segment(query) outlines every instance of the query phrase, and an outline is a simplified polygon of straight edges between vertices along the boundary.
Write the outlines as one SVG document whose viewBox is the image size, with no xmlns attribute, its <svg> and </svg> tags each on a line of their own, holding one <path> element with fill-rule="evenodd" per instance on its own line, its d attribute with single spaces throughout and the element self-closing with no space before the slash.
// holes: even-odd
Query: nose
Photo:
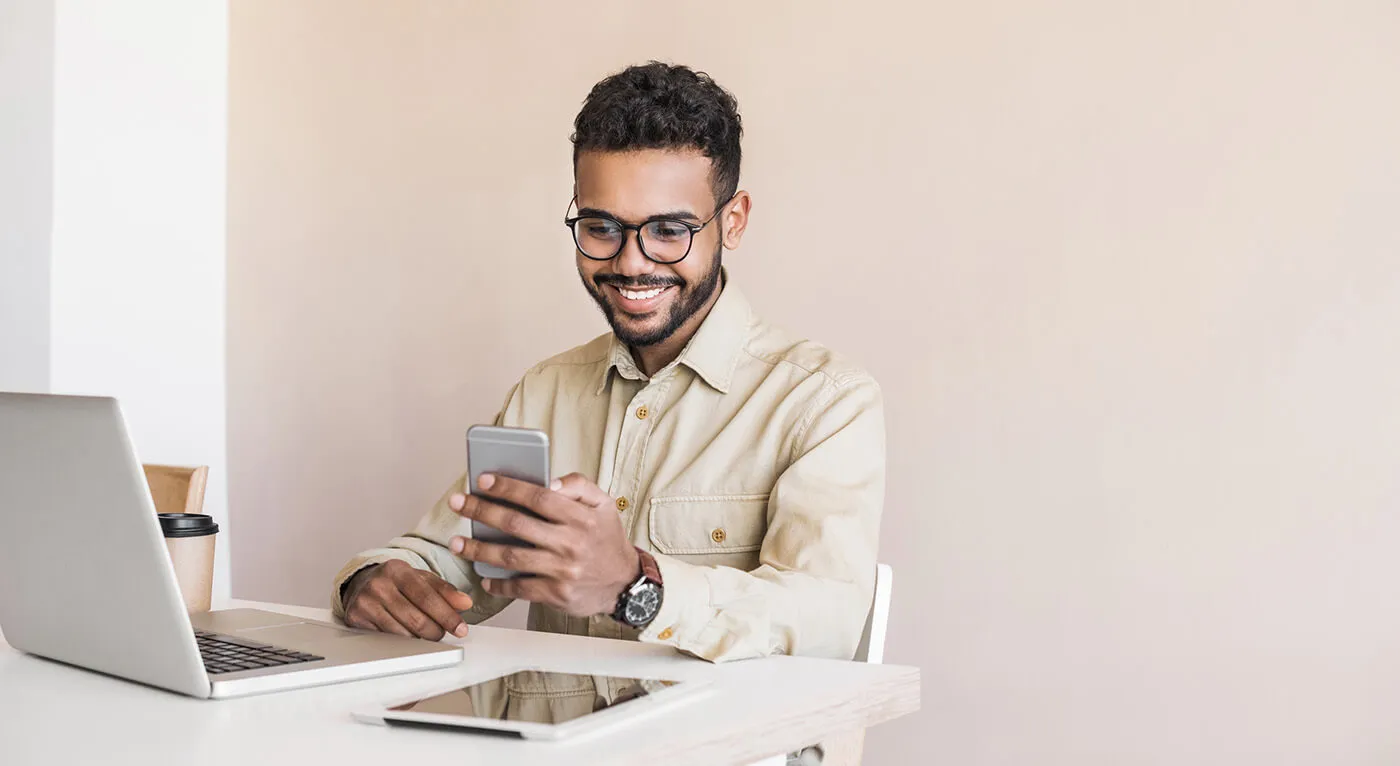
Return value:
<svg viewBox="0 0 1400 766">
<path fill-rule="evenodd" d="M 645 256 L 641 248 L 640 237 L 640 232 L 634 231 L 626 231 L 622 249 L 614 259 L 613 270 L 618 274 L 629 277 L 645 275 L 653 273 L 656 264 Z"/>
</svg>

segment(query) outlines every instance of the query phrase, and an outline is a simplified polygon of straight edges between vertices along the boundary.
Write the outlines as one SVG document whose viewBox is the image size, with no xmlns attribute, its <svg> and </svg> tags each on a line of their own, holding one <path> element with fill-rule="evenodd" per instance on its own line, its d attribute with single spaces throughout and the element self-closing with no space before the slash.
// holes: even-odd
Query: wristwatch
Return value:
<svg viewBox="0 0 1400 766">
<path fill-rule="evenodd" d="M 661 574 L 653 556 L 638 547 L 641 570 L 641 574 L 637 580 L 622 591 L 612 616 L 616 620 L 633 628 L 642 629 L 655 618 L 661 607 L 664 591 Z"/>
</svg>

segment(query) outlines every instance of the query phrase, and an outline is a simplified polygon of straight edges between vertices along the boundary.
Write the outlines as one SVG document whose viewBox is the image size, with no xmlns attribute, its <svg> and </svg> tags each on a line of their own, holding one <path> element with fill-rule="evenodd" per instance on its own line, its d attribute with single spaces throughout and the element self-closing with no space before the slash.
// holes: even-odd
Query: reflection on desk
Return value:
<svg viewBox="0 0 1400 766">
<path fill-rule="evenodd" d="M 401 711 L 550 724 L 562 723 L 648 695 L 679 683 L 675 681 L 530 670 L 523 670 L 500 677 L 390 708 Z"/>
</svg>

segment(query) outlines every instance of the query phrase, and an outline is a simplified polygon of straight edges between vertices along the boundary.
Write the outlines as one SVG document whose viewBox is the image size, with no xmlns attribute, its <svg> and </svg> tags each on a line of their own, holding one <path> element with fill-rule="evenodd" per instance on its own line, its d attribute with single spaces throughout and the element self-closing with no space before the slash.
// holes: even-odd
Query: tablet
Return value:
<svg viewBox="0 0 1400 766">
<path fill-rule="evenodd" d="M 458 684 L 387 704 L 381 708 L 355 712 L 354 717 L 362 722 L 404 727 L 440 729 L 541 740 L 558 740 L 598 733 L 643 717 L 671 705 L 700 697 L 709 687 L 706 681 L 579 674 L 524 667 L 501 676 L 463 685 Z"/>
</svg>

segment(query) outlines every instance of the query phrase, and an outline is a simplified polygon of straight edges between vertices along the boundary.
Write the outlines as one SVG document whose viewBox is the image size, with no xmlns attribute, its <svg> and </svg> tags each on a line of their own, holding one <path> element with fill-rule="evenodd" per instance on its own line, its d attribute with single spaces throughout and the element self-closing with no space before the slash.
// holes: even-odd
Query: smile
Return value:
<svg viewBox="0 0 1400 766">
<path fill-rule="evenodd" d="M 617 296 L 614 301 L 618 308 L 627 314 L 638 316 L 649 314 L 659 309 L 666 294 L 675 285 L 670 285 L 640 289 L 624 288 L 613 285 L 607 285 Z"/>
</svg>

